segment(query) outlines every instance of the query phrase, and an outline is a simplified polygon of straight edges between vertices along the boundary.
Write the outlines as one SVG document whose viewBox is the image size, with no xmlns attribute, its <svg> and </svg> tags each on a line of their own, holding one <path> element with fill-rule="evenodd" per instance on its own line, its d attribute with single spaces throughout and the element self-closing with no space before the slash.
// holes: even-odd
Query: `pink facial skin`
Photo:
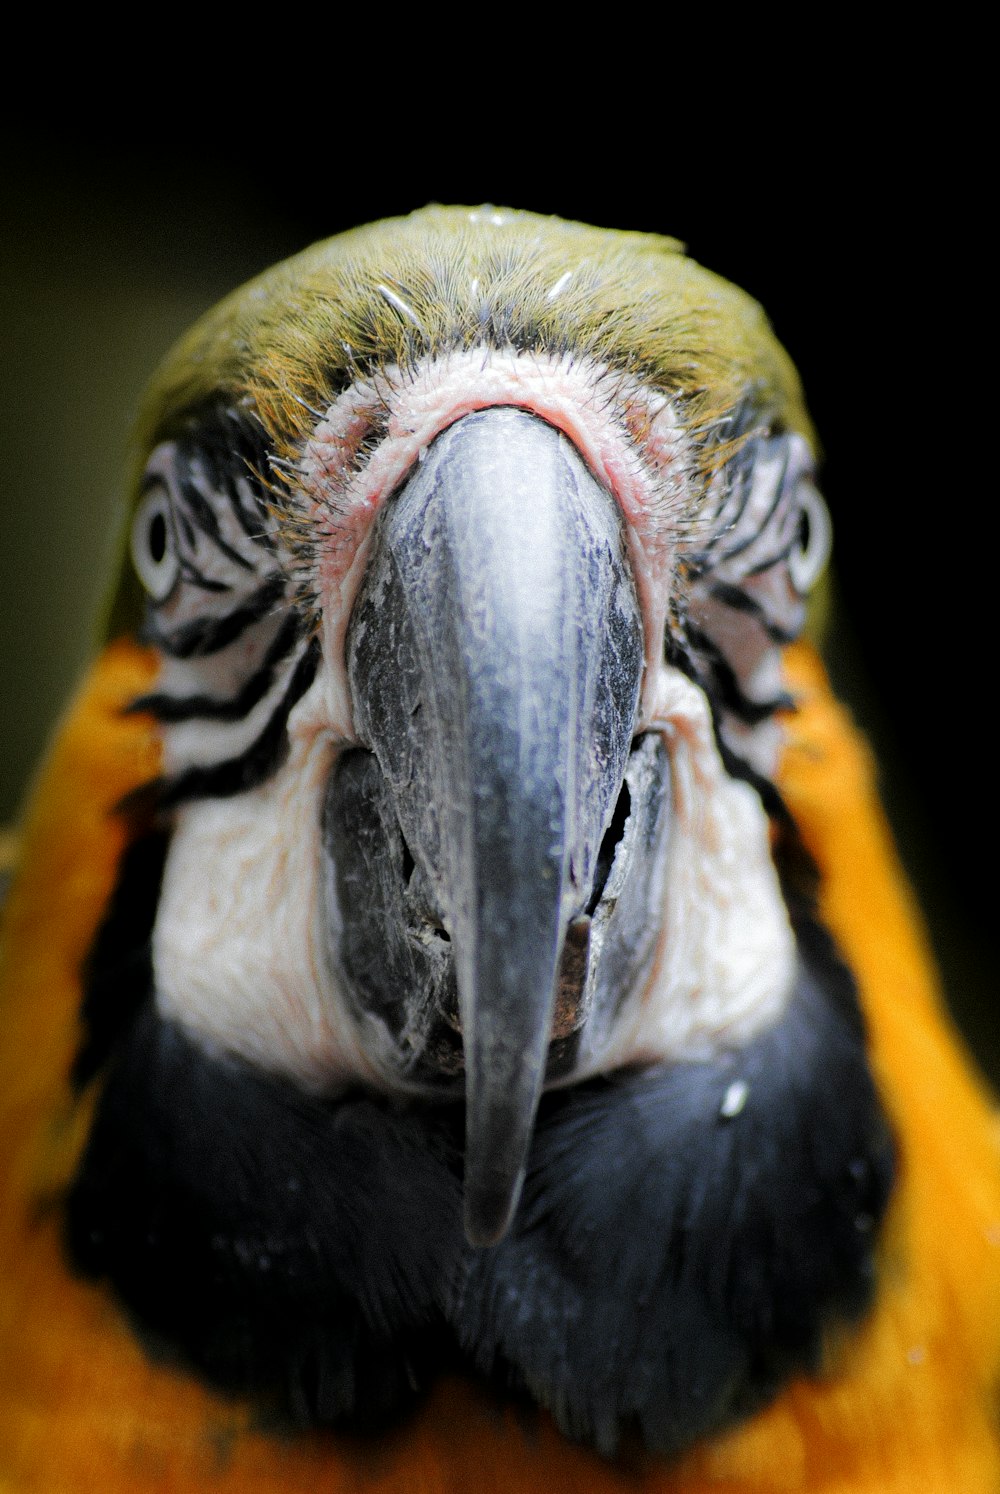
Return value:
<svg viewBox="0 0 1000 1494">
<path fill-rule="evenodd" d="M 690 523 L 691 493 L 684 438 L 667 398 L 642 389 L 634 380 L 582 359 L 471 348 L 423 364 L 413 371 L 387 370 L 352 386 L 334 401 L 306 443 L 297 477 L 298 496 L 318 534 L 315 585 L 323 606 L 324 654 L 332 672 L 329 723 L 348 740 L 354 737 L 344 670 L 344 640 L 352 606 L 363 574 L 377 510 L 441 431 L 473 410 L 509 404 L 532 412 L 566 434 L 619 504 L 644 620 L 646 664 L 641 715 L 651 717 L 661 663 L 666 612 L 679 538 Z M 377 428 L 384 432 L 372 454 L 359 466 L 361 444 Z"/>
</svg>

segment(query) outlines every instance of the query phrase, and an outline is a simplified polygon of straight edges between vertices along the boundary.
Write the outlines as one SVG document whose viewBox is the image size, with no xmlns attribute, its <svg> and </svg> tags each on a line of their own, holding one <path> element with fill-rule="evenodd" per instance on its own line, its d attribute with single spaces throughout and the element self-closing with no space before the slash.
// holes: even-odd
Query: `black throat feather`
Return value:
<svg viewBox="0 0 1000 1494">
<path fill-rule="evenodd" d="M 334 1099 L 310 1098 L 289 1082 L 203 1048 L 155 1011 L 149 944 L 163 859 L 161 839 L 135 846 L 122 869 L 117 895 L 91 954 L 78 1082 L 104 1072 L 92 1133 L 66 1202 L 70 1258 L 85 1276 L 108 1279 L 152 1347 L 180 1358 L 224 1390 L 257 1394 L 294 1421 L 364 1431 L 399 1416 L 441 1365 L 458 1361 L 548 1407 L 564 1431 L 612 1457 L 630 1444 L 669 1454 L 765 1403 L 791 1374 L 817 1368 L 827 1328 L 862 1315 L 874 1290 L 875 1241 L 893 1178 L 893 1145 L 871 1077 L 854 983 L 828 937 L 798 896 L 788 896 L 799 949 L 798 981 L 781 1020 L 745 1046 L 709 1059 L 617 1073 L 544 1096 L 524 1192 L 511 1232 L 497 1247 L 473 1250 L 462 1235 L 462 1107 L 395 1102 L 354 1090 Z"/>
</svg>

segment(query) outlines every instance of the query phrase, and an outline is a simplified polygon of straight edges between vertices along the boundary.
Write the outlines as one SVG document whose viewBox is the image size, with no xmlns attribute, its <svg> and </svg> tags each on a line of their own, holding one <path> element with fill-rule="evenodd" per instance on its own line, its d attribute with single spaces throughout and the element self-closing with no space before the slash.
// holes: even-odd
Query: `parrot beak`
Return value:
<svg viewBox="0 0 1000 1494">
<path fill-rule="evenodd" d="M 425 1088 L 464 1076 L 466 1108 L 465 1231 L 473 1244 L 488 1245 L 503 1236 L 518 1201 L 542 1086 L 578 1061 L 584 1027 L 605 1025 L 649 958 L 650 909 L 669 773 L 658 737 L 633 742 L 644 659 L 643 626 L 617 505 L 564 435 L 523 409 L 492 408 L 467 415 L 441 433 L 381 514 L 373 552 L 348 630 L 347 663 L 359 748 L 342 754 L 330 780 L 324 830 L 331 871 L 330 903 L 340 963 L 369 1057 L 391 1078 Z"/>
</svg>

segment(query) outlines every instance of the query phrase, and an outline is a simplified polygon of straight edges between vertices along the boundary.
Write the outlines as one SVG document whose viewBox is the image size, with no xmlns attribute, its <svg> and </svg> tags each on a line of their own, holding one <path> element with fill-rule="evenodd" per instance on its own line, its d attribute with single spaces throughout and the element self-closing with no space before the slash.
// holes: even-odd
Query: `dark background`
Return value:
<svg viewBox="0 0 1000 1494">
<path fill-rule="evenodd" d="M 778 156 L 734 132 L 723 150 L 690 149 L 690 133 L 671 136 L 668 153 L 619 128 L 599 161 L 588 156 L 586 134 L 542 140 L 530 124 L 513 127 L 487 151 L 453 123 L 395 157 L 366 140 L 362 120 L 297 150 L 257 129 L 239 137 L 134 141 L 123 131 L 9 129 L 0 136 L 6 228 L 0 252 L 0 443 L 2 447 L 0 824 L 15 815 L 26 776 L 91 649 L 91 624 L 113 563 L 115 518 L 123 490 L 130 427 L 141 391 L 161 354 L 199 312 L 264 266 L 342 228 L 436 200 L 520 206 L 605 225 L 670 233 L 686 242 L 692 255 L 756 295 L 798 365 L 825 452 L 824 487 L 835 522 L 836 623 L 829 653 L 839 686 L 875 743 L 896 835 L 926 911 L 953 1005 L 988 1069 L 1000 1079 L 995 998 L 997 849 L 992 709 L 994 560 L 991 426 L 996 395 L 976 365 L 991 304 L 978 208 L 958 133 L 915 132 L 888 111 L 878 126 L 809 150 L 797 166 L 786 139 Z"/>
</svg>

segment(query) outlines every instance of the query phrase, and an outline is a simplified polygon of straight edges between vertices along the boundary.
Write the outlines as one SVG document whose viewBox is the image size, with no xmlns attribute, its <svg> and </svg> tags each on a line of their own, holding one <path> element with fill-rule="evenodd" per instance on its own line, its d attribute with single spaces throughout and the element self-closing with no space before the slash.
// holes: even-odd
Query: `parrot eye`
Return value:
<svg viewBox="0 0 1000 1494">
<path fill-rule="evenodd" d="M 141 581 L 154 600 L 163 601 L 173 588 L 179 571 L 179 562 L 174 546 L 169 501 L 165 488 L 158 484 L 151 488 L 142 501 L 133 523 L 131 538 L 131 551 L 134 564 Z"/>
<path fill-rule="evenodd" d="M 798 498 L 800 506 L 797 538 L 790 552 L 788 563 L 792 583 L 800 594 L 808 592 L 823 570 L 831 549 L 832 529 L 829 514 L 822 496 L 811 482 L 802 480 L 799 484 Z"/>
</svg>

